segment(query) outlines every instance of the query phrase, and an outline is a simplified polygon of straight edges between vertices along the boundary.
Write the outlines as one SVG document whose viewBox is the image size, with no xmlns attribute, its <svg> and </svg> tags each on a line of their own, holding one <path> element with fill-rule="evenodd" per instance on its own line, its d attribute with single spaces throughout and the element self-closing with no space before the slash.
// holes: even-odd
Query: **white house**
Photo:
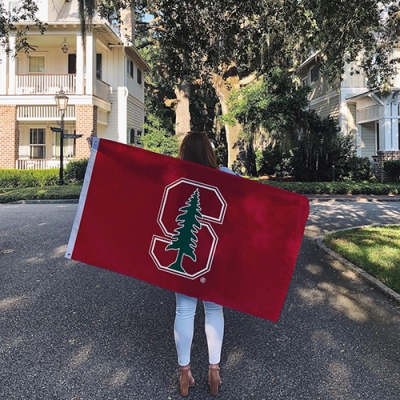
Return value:
<svg viewBox="0 0 400 400">
<path fill-rule="evenodd" d="M 33 50 L 27 55 L 20 52 L 16 58 L 0 49 L 0 168 L 46 168 L 59 166 L 60 134 L 49 129 L 60 125 L 60 115 L 55 102 L 55 95 L 63 90 L 68 97 L 68 105 L 64 118 L 64 134 L 84 135 L 76 139 L 64 139 L 63 153 L 66 160 L 88 157 L 89 153 L 88 139 L 91 135 L 124 143 L 133 143 L 142 132 L 144 120 L 144 74 L 150 68 L 132 44 L 112 24 L 97 17 L 94 18 L 92 27 L 87 33 L 84 45 L 81 35 L 77 0 L 38 0 L 39 10 L 37 17 L 48 24 L 46 31 L 42 36 L 34 27 L 28 32 L 27 39 Z M 5 7 L 11 10 L 19 2 L 3 0 Z M 15 37 L 10 37 L 11 46 L 15 45 Z"/>
<path fill-rule="evenodd" d="M 358 157 L 369 157 L 372 164 L 376 166 L 377 177 L 383 178 L 383 162 L 390 159 L 400 159 L 399 110 L 400 75 L 395 77 L 391 91 L 385 94 L 368 90 L 366 77 L 353 65 L 346 65 L 342 81 L 331 86 L 319 71 L 319 53 L 317 52 L 303 62 L 300 68 L 300 73 L 304 82 L 311 86 L 312 90 L 310 97 L 310 107 L 316 110 L 320 116 L 325 117 L 329 115 L 337 119 L 343 134 L 354 134 Z"/>
</svg>

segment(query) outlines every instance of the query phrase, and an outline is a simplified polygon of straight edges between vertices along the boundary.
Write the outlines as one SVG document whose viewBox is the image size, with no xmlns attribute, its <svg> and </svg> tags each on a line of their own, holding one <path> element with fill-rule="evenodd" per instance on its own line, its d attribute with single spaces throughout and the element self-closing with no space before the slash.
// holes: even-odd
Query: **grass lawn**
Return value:
<svg viewBox="0 0 400 400">
<path fill-rule="evenodd" d="M 325 237 L 324 244 L 376 278 L 400 294 L 400 225 L 392 225 L 390 226 L 375 226 L 353 229 L 334 233 Z"/>
</svg>

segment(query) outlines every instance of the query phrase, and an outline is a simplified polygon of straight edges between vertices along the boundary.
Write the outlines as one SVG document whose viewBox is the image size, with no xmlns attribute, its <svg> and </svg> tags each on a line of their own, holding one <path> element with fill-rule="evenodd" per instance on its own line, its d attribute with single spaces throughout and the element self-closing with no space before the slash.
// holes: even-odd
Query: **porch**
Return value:
<svg viewBox="0 0 400 400">
<path fill-rule="evenodd" d="M 68 94 L 77 94 L 76 74 L 16 74 L 16 95 L 54 95 L 61 90 Z M 92 94 L 106 101 L 109 101 L 110 85 L 104 82 L 100 79 L 96 78 Z M 86 93 L 86 85 L 84 81 L 84 88 Z"/>
<path fill-rule="evenodd" d="M 33 169 L 37 170 L 46 169 L 50 169 L 54 168 L 59 169 L 60 167 L 60 160 L 48 159 L 50 160 L 44 159 L 20 159 L 16 160 L 16 169 Z M 64 168 L 71 160 L 72 159 L 66 159 L 68 160 L 63 159 L 63 164 Z"/>
</svg>

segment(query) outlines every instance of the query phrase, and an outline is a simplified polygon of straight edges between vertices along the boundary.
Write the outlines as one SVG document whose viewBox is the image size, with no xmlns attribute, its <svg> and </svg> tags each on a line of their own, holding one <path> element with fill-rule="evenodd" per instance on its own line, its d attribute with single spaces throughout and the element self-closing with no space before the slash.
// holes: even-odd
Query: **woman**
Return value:
<svg viewBox="0 0 400 400">
<path fill-rule="evenodd" d="M 195 381 L 190 370 L 190 353 L 193 336 L 194 326 L 194 320 L 197 303 L 197 299 L 182 294 L 176 293 L 176 314 L 174 328 L 174 335 L 180 368 L 180 388 L 182 396 L 188 396 L 188 388 L 195 386 Z M 204 301 L 205 315 L 205 329 L 207 340 L 209 359 L 209 375 L 208 379 L 211 394 L 215 396 L 218 394 L 219 385 L 222 383 L 219 374 L 219 366 L 224 330 L 224 319 L 222 306 L 208 301 Z M 182 141 L 179 151 L 178 158 L 206 166 L 214 169 L 218 169 L 217 163 L 214 151 L 210 142 L 206 134 L 202 132 L 189 132 Z M 233 173 L 233 172 L 224 168 L 225 171 Z"/>
</svg>

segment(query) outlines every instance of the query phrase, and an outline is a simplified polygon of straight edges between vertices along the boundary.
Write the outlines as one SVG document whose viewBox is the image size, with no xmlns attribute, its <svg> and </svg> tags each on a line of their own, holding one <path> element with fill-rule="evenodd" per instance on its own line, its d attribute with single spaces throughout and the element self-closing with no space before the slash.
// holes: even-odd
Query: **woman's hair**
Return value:
<svg viewBox="0 0 400 400">
<path fill-rule="evenodd" d="M 206 133 L 202 132 L 189 132 L 184 138 L 181 144 L 179 149 L 178 158 L 213 168 L 218 169 L 218 166 L 213 148 L 209 139 Z"/>
</svg>

